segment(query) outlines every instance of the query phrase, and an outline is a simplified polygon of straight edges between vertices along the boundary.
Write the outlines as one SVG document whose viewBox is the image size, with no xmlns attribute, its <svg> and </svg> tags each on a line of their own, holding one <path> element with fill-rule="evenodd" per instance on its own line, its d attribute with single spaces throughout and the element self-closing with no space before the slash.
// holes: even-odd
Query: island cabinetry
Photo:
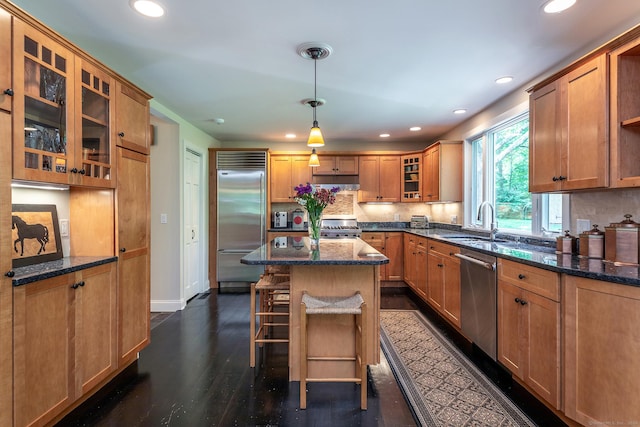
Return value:
<svg viewBox="0 0 640 427">
<path fill-rule="evenodd" d="M 111 263 L 14 288 L 14 377 L 15 425 L 22 426 L 47 424 L 76 400 L 116 370 L 116 297 L 115 264 Z"/>
<path fill-rule="evenodd" d="M 640 88 L 637 83 L 640 78 L 640 39 L 637 39 L 616 49 L 610 53 L 610 103 L 611 187 L 633 187 L 640 186 L 640 164 L 637 160 L 640 156 Z"/>
<path fill-rule="evenodd" d="M 460 312 L 461 308 L 460 293 L 460 260 L 454 255 L 459 253 L 459 248 L 455 246 L 432 240 L 428 241 L 428 259 L 427 264 L 428 268 L 427 281 L 427 301 L 448 320 L 459 328 L 460 326 Z"/>
<path fill-rule="evenodd" d="M 380 266 L 380 281 L 403 281 L 403 232 L 364 232 L 361 239 L 389 258 L 389 263 Z"/>
<path fill-rule="evenodd" d="M 150 154 L 150 121 L 149 100 L 148 96 L 136 88 L 124 82 L 118 80 L 116 83 L 116 113 L 115 128 L 116 136 L 114 137 L 117 145 L 125 148 L 145 154 Z"/>
<path fill-rule="evenodd" d="M 313 168 L 313 175 L 358 175 L 359 168 L 358 156 L 344 155 L 318 155 L 320 166 Z"/>
<path fill-rule="evenodd" d="M 609 151 L 607 128 L 608 120 L 607 112 L 608 98 L 607 69 L 606 54 L 601 54 L 556 80 L 540 88 L 536 88 L 530 95 L 530 139 L 529 143 L 530 155 L 530 192 L 550 192 L 607 187 L 609 183 L 608 155 Z"/>
<path fill-rule="evenodd" d="M 11 24 L 12 16 L 6 11 L 0 8 L 0 58 L 4 59 L 0 63 L 0 109 L 9 112 L 12 110 L 12 100 L 13 88 L 11 79 L 12 73 L 12 65 Z"/>
<path fill-rule="evenodd" d="M 419 202 L 423 201 L 422 196 L 422 154 L 417 153 L 415 154 L 401 156 L 402 168 L 402 181 L 402 202 Z"/>
<path fill-rule="evenodd" d="M 296 194 L 294 187 L 311 181 L 311 169 L 308 165 L 309 156 L 270 155 L 270 199 L 272 203 L 287 202 L 293 202 Z"/>
<path fill-rule="evenodd" d="M 403 274 L 405 282 L 422 298 L 426 300 L 427 296 L 427 239 L 423 237 L 411 234 L 407 234 L 404 239 L 404 270 Z"/>
<path fill-rule="evenodd" d="M 359 156 L 359 178 L 360 188 L 358 192 L 358 202 L 400 202 L 400 177 L 401 163 L 400 156 L 366 156 Z"/>
<path fill-rule="evenodd" d="M 563 275 L 564 335 L 564 412 L 570 418 L 584 425 L 599 425 L 616 426 L 636 423 L 640 418 L 640 406 L 637 401 L 640 394 L 640 366 L 638 359 L 640 348 L 640 288 L 572 276 Z"/>
<path fill-rule="evenodd" d="M 439 141 L 428 148 L 423 155 L 423 161 L 424 169 L 422 189 L 423 197 L 425 202 L 453 202 L 462 201 L 463 163 L 463 147 L 461 141 Z"/>
<path fill-rule="evenodd" d="M 119 250 L 118 273 L 118 353 L 120 366 L 126 365 L 136 358 L 139 351 L 149 343 L 150 337 L 150 182 L 149 157 L 137 152 L 118 147 L 117 152 L 117 232 L 117 246 Z"/>
<path fill-rule="evenodd" d="M 502 259 L 498 259 L 498 361 L 501 363 L 538 395 L 555 408 L 561 410 L 561 352 L 560 281 L 557 273 Z"/>
</svg>

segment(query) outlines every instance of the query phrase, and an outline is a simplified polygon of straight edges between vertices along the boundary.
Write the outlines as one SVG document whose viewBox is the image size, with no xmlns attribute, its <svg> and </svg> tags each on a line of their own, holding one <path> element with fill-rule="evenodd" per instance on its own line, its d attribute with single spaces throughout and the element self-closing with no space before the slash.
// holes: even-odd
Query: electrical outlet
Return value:
<svg viewBox="0 0 640 427">
<path fill-rule="evenodd" d="M 578 219 L 576 220 L 577 224 L 577 234 L 579 234 L 585 231 L 589 231 L 591 228 L 591 224 L 590 220 L 586 219 Z"/>
<path fill-rule="evenodd" d="M 400 215 L 397 213 L 395 213 L 394 216 L 394 221 L 399 221 L 400 219 Z"/>
<path fill-rule="evenodd" d="M 167 224 L 168 220 L 168 217 L 166 213 L 161 213 L 160 216 L 160 223 L 163 224 Z"/>
<path fill-rule="evenodd" d="M 451 215 L 451 223 L 453 224 L 457 224 L 457 215 L 453 215 L 452 217 Z"/>
<path fill-rule="evenodd" d="M 63 237 L 68 237 L 69 235 L 69 220 L 67 219 L 60 219 L 59 223 L 60 225 L 60 236 Z"/>
</svg>

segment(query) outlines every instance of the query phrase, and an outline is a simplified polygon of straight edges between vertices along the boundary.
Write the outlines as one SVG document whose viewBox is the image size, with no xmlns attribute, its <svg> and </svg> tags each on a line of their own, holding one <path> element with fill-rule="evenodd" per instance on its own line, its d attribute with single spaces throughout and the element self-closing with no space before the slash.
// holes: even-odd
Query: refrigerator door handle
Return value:
<svg viewBox="0 0 640 427">
<path fill-rule="evenodd" d="M 266 238 L 265 233 L 267 225 L 266 222 L 266 193 L 265 174 L 263 173 L 260 178 L 260 183 L 262 189 L 260 199 L 260 217 L 261 225 L 260 229 L 261 233 L 261 242 L 260 240 L 261 245 L 266 243 Z"/>
</svg>

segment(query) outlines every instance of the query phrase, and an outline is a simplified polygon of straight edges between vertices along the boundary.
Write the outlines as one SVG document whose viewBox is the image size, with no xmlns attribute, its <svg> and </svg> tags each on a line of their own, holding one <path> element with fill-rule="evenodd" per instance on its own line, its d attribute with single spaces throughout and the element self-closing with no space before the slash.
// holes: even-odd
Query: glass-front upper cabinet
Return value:
<svg viewBox="0 0 640 427">
<path fill-rule="evenodd" d="M 112 110 L 114 103 L 112 102 L 115 86 L 113 78 L 102 69 L 81 58 L 76 59 L 76 98 L 75 102 L 76 120 L 76 141 L 77 149 L 71 170 L 71 174 L 77 174 L 80 178 L 72 178 L 76 184 L 112 187 L 116 184 L 113 175 L 116 169 L 112 167 L 113 147 L 111 143 L 111 126 Z"/>
<path fill-rule="evenodd" d="M 73 140 L 74 133 L 72 112 L 68 105 L 73 99 L 73 78 L 74 58 L 72 53 L 43 34 L 17 19 L 14 19 L 13 53 L 14 57 L 14 97 L 13 178 L 66 184 L 70 183 L 69 162 L 73 155 L 73 145 L 67 142 Z"/>
</svg>

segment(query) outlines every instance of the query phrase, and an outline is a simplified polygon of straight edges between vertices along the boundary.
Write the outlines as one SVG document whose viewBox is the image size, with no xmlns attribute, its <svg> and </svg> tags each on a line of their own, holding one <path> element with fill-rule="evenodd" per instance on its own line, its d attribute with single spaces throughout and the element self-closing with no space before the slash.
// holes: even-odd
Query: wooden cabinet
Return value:
<svg viewBox="0 0 640 427">
<path fill-rule="evenodd" d="M 313 175 L 358 175 L 358 156 L 342 155 L 319 155 L 320 166 L 313 168 Z"/>
<path fill-rule="evenodd" d="M 402 188 L 402 202 L 418 202 L 423 201 L 421 196 L 422 192 L 422 154 L 417 153 L 415 154 L 401 156 L 402 168 L 401 182 Z"/>
<path fill-rule="evenodd" d="M 11 350 L 13 343 L 13 289 L 10 278 L 6 275 L 12 268 L 11 221 L 11 167 L 1 167 L 0 172 L 0 301 L 0 425 L 5 426 L 13 425 L 13 354 Z M 11 135 L 11 115 L 4 111 L 0 111 L 0 141 L 10 141 Z M 0 143 L 0 164 L 11 165 L 11 143 Z"/>
<path fill-rule="evenodd" d="M 564 337 L 564 412 L 569 417 L 584 425 L 605 425 L 610 426 L 623 425 L 640 419 L 640 406 L 637 401 L 640 394 L 640 366 L 638 359 L 640 348 L 640 288 L 572 276 L 563 276 Z"/>
<path fill-rule="evenodd" d="M 377 250 L 389 258 L 389 263 L 380 266 L 380 280 L 385 281 L 403 281 L 403 232 L 363 232 L 362 239 Z"/>
<path fill-rule="evenodd" d="M 456 326 L 460 328 L 460 312 L 461 308 L 460 295 L 460 261 L 454 254 L 459 253 L 459 248 L 455 246 L 432 240 L 429 240 L 428 244 L 427 301 L 448 320 Z"/>
<path fill-rule="evenodd" d="M 403 273 L 404 281 L 422 298 L 426 300 L 427 296 L 427 239 L 423 237 L 410 234 L 406 234 L 404 241 L 404 269 Z"/>
<path fill-rule="evenodd" d="M 0 110 L 10 112 L 12 108 L 12 98 L 13 88 L 11 79 L 12 73 L 12 49 L 11 22 L 12 18 L 10 14 L 4 10 L 0 8 L 0 58 L 4 58 L 0 63 Z"/>
<path fill-rule="evenodd" d="M 115 153 L 114 146 L 111 142 L 111 118 L 113 114 L 113 92 L 115 88 L 115 81 L 106 71 L 85 59 L 77 57 L 75 67 L 76 71 L 75 112 L 75 132 L 78 142 L 74 157 L 71 178 L 74 184 L 89 185 L 104 187 L 115 187 L 115 167 L 112 161 Z"/>
<path fill-rule="evenodd" d="M 400 202 L 400 177 L 401 163 L 400 156 L 359 156 L 359 179 L 360 189 L 358 192 L 358 202 Z"/>
<path fill-rule="evenodd" d="M 536 89 L 530 96 L 530 192 L 547 192 L 597 188 L 607 187 L 609 183 L 609 150 L 607 130 L 607 104 L 608 100 L 607 69 L 606 55 L 601 54 L 565 75 L 541 88 Z"/>
<path fill-rule="evenodd" d="M 36 29 L 14 17 L 13 22 L 13 75 L 14 79 L 13 114 L 13 177 L 18 179 L 67 184 L 72 183 L 70 171 L 73 167 L 75 134 L 73 109 L 74 91 L 74 72 L 75 58 L 74 54 Z"/>
<path fill-rule="evenodd" d="M 116 86 L 116 110 L 115 131 L 116 135 L 114 139 L 119 146 L 145 154 L 150 154 L 150 114 L 148 96 L 136 88 L 121 81 L 117 81 Z"/>
<path fill-rule="evenodd" d="M 640 88 L 637 83 L 640 78 L 640 39 L 636 39 L 616 49 L 610 53 L 610 119 L 611 187 L 635 187 L 640 186 L 640 164 L 637 160 L 640 156 Z"/>
<path fill-rule="evenodd" d="M 15 310 L 14 315 L 14 376 L 15 424 L 20 426 L 45 424 L 63 411 L 84 393 L 109 376 L 116 368 L 116 309 L 115 264 L 111 263 L 85 270 L 17 287 L 14 291 Z"/>
<path fill-rule="evenodd" d="M 560 314 L 559 275 L 553 272 L 506 260 L 498 259 L 498 360 L 537 394 L 557 409 L 561 409 L 561 348 L 561 319 Z"/>
<path fill-rule="evenodd" d="M 118 353 L 121 367 L 137 357 L 137 352 L 149 343 L 150 335 L 150 212 L 150 181 L 149 158 L 144 154 L 118 147 L 117 152 L 117 245 L 119 249 L 118 274 Z"/>
<path fill-rule="evenodd" d="M 423 176 L 422 191 L 424 202 L 455 202 L 462 201 L 463 191 L 462 192 L 463 174 L 463 146 L 461 141 L 439 141 L 432 145 L 424 152 L 423 159 Z"/>
<path fill-rule="evenodd" d="M 311 181 L 311 169 L 308 165 L 308 156 L 271 155 L 270 160 L 270 199 L 272 203 L 285 202 L 293 202 L 296 194 L 294 187 Z"/>
</svg>

